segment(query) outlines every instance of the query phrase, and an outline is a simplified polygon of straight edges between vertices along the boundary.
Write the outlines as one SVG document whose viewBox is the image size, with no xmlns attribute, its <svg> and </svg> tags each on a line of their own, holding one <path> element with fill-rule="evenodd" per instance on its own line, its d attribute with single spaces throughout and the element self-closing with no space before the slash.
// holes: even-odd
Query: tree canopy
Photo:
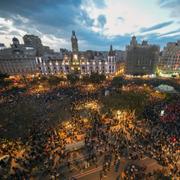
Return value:
<svg viewBox="0 0 180 180">
<path fill-rule="evenodd" d="M 104 74 L 92 73 L 89 78 L 90 78 L 90 82 L 92 83 L 96 83 L 97 84 L 103 82 L 106 78 L 106 76 Z"/>
<path fill-rule="evenodd" d="M 70 83 L 70 84 L 74 85 L 75 84 L 79 81 L 79 79 L 78 75 L 74 74 L 69 74 L 68 73 L 67 78 Z"/>
<path fill-rule="evenodd" d="M 112 81 L 112 86 L 116 87 L 117 88 L 121 88 L 123 84 L 124 79 L 122 78 L 124 77 L 119 76 L 118 77 L 114 77 Z"/>
<path fill-rule="evenodd" d="M 6 79 L 4 78 L 9 78 L 9 75 L 8 74 L 0 73 L 0 81 Z"/>
<path fill-rule="evenodd" d="M 9 75 L 8 74 L 4 74 L 0 73 L 0 88 L 5 88 L 5 89 L 10 85 L 12 84 L 12 80 L 8 79 L 9 77 Z"/>
<path fill-rule="evenodd" d="M 50 86 L 57 86 L 63 79 L 59 77 L 55 76 L 51 76 L 48 78 L 48 82 Z"/>
</svg>

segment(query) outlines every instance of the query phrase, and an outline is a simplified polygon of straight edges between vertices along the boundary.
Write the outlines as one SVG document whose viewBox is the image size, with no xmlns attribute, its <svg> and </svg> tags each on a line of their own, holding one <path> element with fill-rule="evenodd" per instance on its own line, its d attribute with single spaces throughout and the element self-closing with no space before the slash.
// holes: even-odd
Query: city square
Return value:
<svg viewBox="0 0 180 180">
<path fill-rule="evenodd" d="M 141 0 L 59 0 L 38 0 L 34 1 L 12 0 L 1 0 L 0 5 L 0 180 L 149 180 L 180 180 L 180 174 L 180 31 L 179 27 L 180 21 L 180 0 L 153 0 L 149 1 Z"/>
<path fill-rule="evenodd" d="M 15 93 L 9 90 L 7 97 L 7 89 L 1 93 L 1 116 L 4 120 L 1 123 L 1 156 L 6 156 L 8 163 L 5 163 L 1 172 L 6 177 L 13 177 L 58 179 L 107 179 L 108 176 L 113 179 L 120 178 L 129 179 L 127 178 L 150 179 L 155 176 L 174 177 L 179 177 L 179 160 L 178 155 L 179 151 L 178 147 L 179 139 L 179 95 L 157 91 L 152 85 L 151 79 L 139 80 L 141 85 L 134 85 L 135 79 L 127 80 L 124 78 L 121 86 L 108 79 L 103 82 L 100 88 L 98 83 L 93 84 L 93 89 L 84 90 L 84 84 L 80 81 L 75 84 L 69 84 L 67 79 L 54 86 L 48 85 L 40 91 L 32 91 L 29 82 L 28 87 L 22 79 L 15 83 L 27 88 L 22 93 L 22 87 L 17 88 Z M 167 80 L 159 80 L 160 84 Z M 105 95 L 107 90 L 108 88 L 109 94 Z M 32 86 L 39 87 L 34 84 Z M 114 77 L 121 79 L 121 77 Z"/>
</svg>

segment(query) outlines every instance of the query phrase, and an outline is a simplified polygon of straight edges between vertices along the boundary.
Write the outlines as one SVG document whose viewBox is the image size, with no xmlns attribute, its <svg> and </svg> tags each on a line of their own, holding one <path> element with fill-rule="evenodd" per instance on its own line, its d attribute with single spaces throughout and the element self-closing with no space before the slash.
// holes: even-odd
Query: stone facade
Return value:
<svg viewBox="0 0 180 180">
<path fill-rule="evenodd" d="M 134 35 L 131 40 L 130 45 L 127 46 L 126 51 L 126 63 L 125 72 L 126 74 L 135 75 L 150 75 L 155 73 L 156 67 L 157 62 L 158 64 L 159 54 L 159 47 L 155 45 L 149 45 L 147 41 L 143 41 L 142 44 L 138 44 Z"/>
<path fill-rule="evenodd" d="M 21 74 L 29 74 L 35 73 L 37 72 L 36 59 L 37 59 L 35 55 L 36 55 L 36 51 L 35 49 L 31 47 L 27 47 L 19 43 L 19 41 L 17 38 L 13 38 L 13 43 L 12 43 L 10 48 L 7 48 L 0 50 L 0 72 L 2 73 L 6 73 L 10 75 Z"/>
<path fill-rule="evenodd" d="M 24 35 L 23 37 L 24 45 L 28 47 L 34 47 L 32 48 L 36 49 L 36 56 L 43 56 L 44 54 L 48 54 L 53 53 L 53 50 L 48 47 L 49 46 L 44 46 L 41 41 L 41 40 L 38 36 L 32 35 Z"/>
<path fill-rule="evenodd" d="M 38 62 L 39 72 L 43 74 L 60 74 L 77 73 L 83 75 L 89 75 L 94 72 L 101 74 L 110 75 L 115 73 L 116 71 L 116 63 L 115 56 L 109 56 L 105 58 L 101 56 L 96 56 L 92 58 L 94 59 L 89 59 L 83 54 L 85 53 L 79 53 L 78 55 L 74 55 L 75 57 L 74 56 L 73 58 L 73 54 L 67 54 L 62 57 L 60 54 L 48 56 L 48 55 L 38 59 Z"/>
<path fill-rule="evenodd" d="M 89 75 L 94 72 L 101 74 L 110 75 L 114 74 L 116 71 L 116 60 L 115 53 L 112 48 L 112 45 L 110 48 L 109 53 L 90 51 L 80 52 L 78 48 L 78 40 L 74 31 L 73 30 L 71 39 L 72 47 L 72 51 L 62 50 L 63 51 L 58 53 L 52 52 L 42 52 L 41 49 L 46 46 L 42 46 L 41 41 L 37 36 L 31 35 L 26 35 L 23 37 L 24 41 L 24 44 L 20 44 L 18 38 L 13 38 L 13 42 L 10 48 L 6 48 L 0 51 L 0 72 L 10 74 L 20 74 L 39 73 L 44 75 L 53 74 L 62 74 L 75 73 L 81 75 Z"/>
<path fill-rule="evenodd" d="M 50 55 L 43 56 L 42 58 L 38 60 L 38 68 L 41 74 L 62 74 L 75 73 L 83 75 L 89 75 L 94 72 L 101 74 L 110 75 L 115 73 L 116 71 L 116 61 L 115 54 L 111 45 L 109 53 L 107 56 L 104 56 L 100 53 L 96 53 L 96 54 L 91 51 L 81 52 L 78 49 L 78 40 L 74 31 L 73 30 L 71 39 L 72 47 L 72 52 L 69 52 L 65 51 L 65 53 Z"/>
</svg>

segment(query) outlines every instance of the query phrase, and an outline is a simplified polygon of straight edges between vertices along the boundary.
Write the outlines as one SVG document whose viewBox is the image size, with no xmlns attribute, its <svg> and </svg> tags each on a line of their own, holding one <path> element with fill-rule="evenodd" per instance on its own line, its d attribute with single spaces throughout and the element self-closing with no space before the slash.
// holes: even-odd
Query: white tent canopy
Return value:
<svg viewBox="0 0 180 180">
<path fill-rule="evenodd" d="M 162 92 L 175 92 L 175 91 L 174 87 L 164 84 L 162 84 L 157 87 L 155 89 Z"/>
</svg>

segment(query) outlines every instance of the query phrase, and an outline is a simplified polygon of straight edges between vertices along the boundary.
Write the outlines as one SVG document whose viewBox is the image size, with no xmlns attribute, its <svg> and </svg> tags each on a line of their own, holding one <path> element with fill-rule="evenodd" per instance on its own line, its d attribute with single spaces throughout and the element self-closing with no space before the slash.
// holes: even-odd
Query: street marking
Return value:
<svg viewBox="0 0 180 180">
<path fill-rule="evenodd" d="M 77 178 L 80 178 L 88 175 L 102 170 L 102 169 L 101 165 L 100 167 L 92 169 L 83 173 L 78 174 L 71 177 Z"/>
<path fill-rule="evenodd" d="M 73 164 L 72 169 L 79 170 L 76 166 L 74 166 Z"/>
<path fill-rule="evenodd" d="M 148 157 L 145 157 L 140 160 L 143 160 L 148 159 Z"/>
</svg>

